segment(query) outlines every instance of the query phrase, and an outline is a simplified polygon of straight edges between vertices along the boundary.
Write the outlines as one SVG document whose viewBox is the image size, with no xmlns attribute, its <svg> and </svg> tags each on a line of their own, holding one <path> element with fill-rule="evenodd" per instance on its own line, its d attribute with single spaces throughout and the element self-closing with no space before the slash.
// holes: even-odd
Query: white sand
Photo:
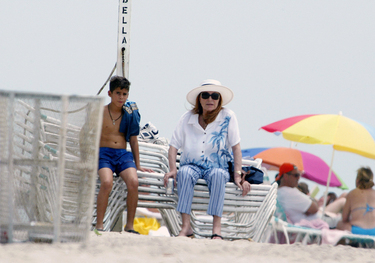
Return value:
<svg viewBox="0 0 375 263">
<path fill-rule="evenodd" d="M 224 262 L 234 263 L 243 262 L 275 262 L 279 263 L 288 262 L 301 262 L 305 263 L 314 262 L 375 262 L 375 249 L 352 248 L 348 246 L 314 245 L 304 246 L 300 244 L 286 245 L 264 244 L 242 240 L 238 241 L 228 241 L 204 239 L 192 239 L 180 237 L 163 237 L 136 235 L 127 233 L 109 232 L 104 233 L 100 236 L 96 236 L 93 232 L 90 232 L 90 239 L 84 244 L 73 243 L 57 244 L 34 243 L 0 244 L 0 263 L 15 263 L 19 262 L 36 263 L 49 262 L 60 263 L 69 263 L 78 262 L 82 263 L 127 262 Z"/>
</svg>

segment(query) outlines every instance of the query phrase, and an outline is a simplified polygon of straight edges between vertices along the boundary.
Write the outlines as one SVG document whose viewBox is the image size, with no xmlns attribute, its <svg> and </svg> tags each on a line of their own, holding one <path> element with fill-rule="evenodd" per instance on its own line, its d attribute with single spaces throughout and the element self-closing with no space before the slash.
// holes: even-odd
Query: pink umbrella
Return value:
<svg viewBox="0 0 375 263">
<path fill-rule="evenodd" d="M 321 158 L 313 154 L 292 148 L 282 147 L 277 147 L 273 148 L 254 148 L 246 149 L 242 150 L 243 157 L 248 157 L 246 156 L 262 159 L 262 166 L 266 167 L 269 170 L 277 170 L 283 163 L 288 162 L 295 164 L 302 173 L 302 177 L 310 180 L 322 185 L 326 185 L 328 177 L 329 167 Z M 332 176 L 330 181 L 329 186 L 334 187 L 339 187 L 344 190 L 348 188 L 344 182 L 333 171 Z"/>
</svg>

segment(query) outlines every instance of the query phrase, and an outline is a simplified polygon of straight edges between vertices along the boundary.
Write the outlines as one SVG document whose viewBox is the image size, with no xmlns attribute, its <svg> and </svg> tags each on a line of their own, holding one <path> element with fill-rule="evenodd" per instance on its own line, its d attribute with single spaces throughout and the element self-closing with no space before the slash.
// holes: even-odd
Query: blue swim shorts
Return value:
<svg viewBox="0 0 375 263">
<path fill-rule="evenodd" d="M 134 164 L 133 154 L 124 149 L 117 149 L 105 147 L 101 147 L 99 150 L 99 161 L 98 170 L 99 170 L 106 167 L 111 169 L 112 171 L 118 175 L 123 171 L 127 169 L 132 167 L 136 169 L 135 162 Z"/>
<path fill-rule="evenodd" d="M 370 229 L 366 229 L 353 225 L 352 224 L 352 228 L 351 232 L 354 234 L 367 235 L 375 236 L 375 228 Z"/>
</svg>

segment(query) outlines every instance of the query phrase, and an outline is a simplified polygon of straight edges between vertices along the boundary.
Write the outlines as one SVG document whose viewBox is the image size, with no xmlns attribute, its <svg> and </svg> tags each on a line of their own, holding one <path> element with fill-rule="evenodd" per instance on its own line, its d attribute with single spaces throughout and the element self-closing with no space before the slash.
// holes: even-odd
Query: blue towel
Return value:
<svg viewBox="0 0 375 263">
<path fill-rule="evenodd" d="M 130 101 L 126 101 L 124 105 L 123 106 L 123 116 L 120 125 L 119 131 L 125 134 L 125 138 L 128 143 L 130 139 L 130 136 L 138 136 L 140 131 L 140 121 L 141 117 L 139 111 L 139 110 L 135 102 Z"/>
</svg>

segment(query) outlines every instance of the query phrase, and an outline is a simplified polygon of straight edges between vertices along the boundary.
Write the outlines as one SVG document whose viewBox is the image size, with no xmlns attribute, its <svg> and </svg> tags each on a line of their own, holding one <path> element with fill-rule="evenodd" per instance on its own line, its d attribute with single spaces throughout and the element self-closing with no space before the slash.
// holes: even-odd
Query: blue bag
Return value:
<svg viewBox="0 0 375 263">
<path fill-rule="evenodd" d="M 262 184 L 263 182 L 264 172 L 261 170 L 255 167 L 251 166 L 243 166 L 242 169 L 246 173 L 242 175 L 242 179 L 241 181 L 245 180 L 249 182 L 251 184 Z M 233 162 L 228 162 L 229 167 L 228 168 L 230 175 L 230 182 L 234 182 L 234 166 Z"/>
</svg>

